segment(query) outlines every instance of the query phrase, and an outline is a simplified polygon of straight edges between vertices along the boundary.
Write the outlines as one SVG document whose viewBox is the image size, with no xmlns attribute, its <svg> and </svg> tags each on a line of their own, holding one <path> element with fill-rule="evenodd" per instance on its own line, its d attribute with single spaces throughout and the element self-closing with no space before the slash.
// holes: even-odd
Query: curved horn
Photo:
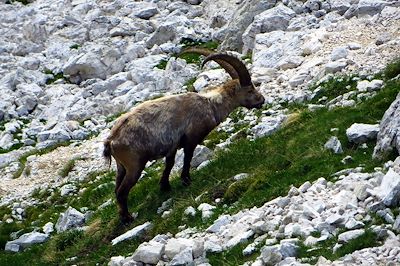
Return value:
<svg viewBox="0 0 400 266">
<path fill-rule="evenodd" d="M 218 54 L 214 54 L 210 55 L 203 61 L 202 66 L 203 67 L 208 61 L 212 60 L 218 62 L 223 61 L 229 64 L 237 73 L 241 86 L 248 86 L 252 84 L 250 75 L 246 67 L 242 61 L 236 57 L 231 55 L 219 53 Z M 220 64 L 224 69 L 224 65 Z"/>
<path fill-rule="evenodd" d="M 227 73 L 231 76 L 232 79 L 239 79 L 239 77 L 238 73 L 234 67 L 228 62 L 222 59 L 221 59 L 215 58 L 217 59 L 211 59 L 215 61 L 219 64 L 219 65 L 225 69 Z M 182 51 L 179 55 L 180 56 L 183 54 L 190 53 L 194 53 L 202 55 L 207 57 L 215 53 L 214 51 L 204 48 L 195 47 L 191 47 Z M 201 67 L 201 69 L 204 65 L 204 61 Z"/>
</svg>

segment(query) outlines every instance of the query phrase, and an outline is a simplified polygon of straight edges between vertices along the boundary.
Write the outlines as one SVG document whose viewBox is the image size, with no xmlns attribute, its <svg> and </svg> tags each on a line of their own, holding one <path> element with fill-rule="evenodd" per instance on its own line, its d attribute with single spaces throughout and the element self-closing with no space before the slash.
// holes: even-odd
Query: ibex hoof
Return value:
<svg viewBox="0 0 400 266">
<path fill-rule="evenodd" d="M 127 225 L 131 224 L 134 220 L 134 217 L 130 216 L 132 215 L 126 214 L 128 215 L 121 215 L 120 218 L 122 224 Z"/>
</svg>

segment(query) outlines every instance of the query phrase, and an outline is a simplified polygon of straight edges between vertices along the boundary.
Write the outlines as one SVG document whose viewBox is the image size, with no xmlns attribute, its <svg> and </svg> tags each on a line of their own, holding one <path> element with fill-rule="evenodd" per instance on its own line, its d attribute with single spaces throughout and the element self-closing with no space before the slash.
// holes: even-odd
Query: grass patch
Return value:
<svg viewBox="0 0 400 266">
<path fill-rule="evenodd" d="M 70 160 L 69 160 L 58 173 L 62 178 L 66 177 L 69 173 L 70 172 L 72 171 L 75 166 L 76 161 L 78 160 L 82 160 L 82 158 L 75 158 Z"/>
<path fill-rule="evenodd" d="M 397 59 L 388 64 L 383 73 L 386 79 L 391 79 L 397 77 L 399 74 L 400 76 L 400 58 L 397 58 Z"/>
<path fill-rule="evenodd" d="M 322 256 L 329 260 L 333 261 L 338 259 L 357 250 L 360 250 L 365 248 L 378 246 L 382 243 L 378 239 L 377 234 L 370 229 L 366 229 L 364 234 L 360 236 L 345 243 L 334 252 L 333 253 L 333 248 L 337 241 L 337 237 L 333 237 L 321 243 L 314 247 L 308 247 L 303 244 L 300 244 L 300 248 L 298 252 L 298 258 L 302 258 L 305 262 L 305 260 L 310 263 L 316 263 L 319 257 Z"/>
<path fill-rule="evenodd" d="M 193 85 L 194 83 L 197 79 L 197 77 L 192 77 L 194 78 L 190 78 L 184 85 L 185 88 L 186 86 L 186 90 L 189 92 L 196 92 L 196 91 Z"/>
<path fill-rule="evenodd" d="M 67 83 L 71 83 L 71 82 L 67 77 L 66 78 L 62 72 L 57 73 L 53 73 L 51 70 L 47 69 L 43 71 L 45 72 L 44 73 L 48 75 L 51 75 L 51 77 L 48 77 L 46 80 L 46 84 L 48 85 L 52 84 L 56 81 L 60 79 L 62 79 Z"/>
<path fill-rule="evenodd" d="M 155 67 L 159 69 L 165 70 L 167 65 L 168 61 L 167 59 L 162 59 Z"/>
<path fill-rule="evenodd" d="M 345 75 L 341 76 L 330 77 L 329 79 L 311 87 L 311 91 L 319 87 L 319 91 L 316 94 L 311 103 L 319 103 L 323 100 L 323 96 L 325 100 L 323 102 L 329 101 L 339 96 L 351 91 L 355 90 L 357 85 L 357 81 L 354 75 Z"/>
<path fill-rule="evenodd" d="M 80 45 L 78 44 L 74 44 L 70 46 L 70 49 L 79 49 L 80 47 Z"/>
</svg>

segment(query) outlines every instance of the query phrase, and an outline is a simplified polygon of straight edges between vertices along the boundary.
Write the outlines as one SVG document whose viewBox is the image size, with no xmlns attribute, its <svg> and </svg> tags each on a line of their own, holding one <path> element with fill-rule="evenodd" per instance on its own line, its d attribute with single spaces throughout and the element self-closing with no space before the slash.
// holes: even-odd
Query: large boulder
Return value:
<svg viewBox="0 0 400 266">
<path fill-rule="evenodd" d="M 221 47 L 221 50 L 233 50 L 238 51 L 242 50 L 243 43 L 242 39 L 242 35 L 247 28 L 253 21 L 254 17 L 262 12 L 271 8 L 276 4 L 277 0 L 251 0 L 249 1 L 243 1 L 237 9 L 233 16 L 227 24 L 223 28 L 221 36 L 223 36 Z"/>
<path fill-rule="evenodd" d="M 377 137 L 377 143 L 374 149 L 373 158 L 379 158 L 389 153 L 395 148 L 400 154 L 400 130 L 399 132 L 400 124 L 400 93 L 397 97 L 395 100 L 386 111 L 379 126 L 379 131 Z"/>
<path fill-rule="evenodd" d="M 349 142 L 360 144 L 365 142 L 368 140 L 372 140 L 376 138 L 379 130 L 379 125 L 377 124 L 368 124 L 354 123 L 346 130 L 346 134 L 348 138 Z"/>
<path fill-rule="evenodd" d="M 65 212 L 61 214 L 55 226 L 58 233 L 66 231 L 72 229 L 82 227 L 85 222 L 85 215 L 82 213 L 71 207 L 69 207 Z"/>
<path fill-rule="evenodd" d="M 18 252 L 21 251 L 26 248 L 38 243 L 42 243 L 46 241 L 49 237 L 49 236 L 50 235 L 37 232 L 30 232 L 32 233 L 27 233 L 22 235 L 22 236 L 15 240 L 7 242 L 5 248 L 6 251 Z"/>
<path fill-rule="evenodd" d="M 243 35 L 243 42 L 244 44 L 243 49 L 243 53 L 247 53 L 253 49 L 255 36 L 260 33 L 265 33 L 278 30 L 286 30 L 289 24 L 289 22 L 296 14 L 293 10 L 283 4 L 279 4 L 279 5 L 275 7 L 265 11 L 258 15 L 254 17 L 254 20 L 251 24 L 246 30 Z"/>
</svg>

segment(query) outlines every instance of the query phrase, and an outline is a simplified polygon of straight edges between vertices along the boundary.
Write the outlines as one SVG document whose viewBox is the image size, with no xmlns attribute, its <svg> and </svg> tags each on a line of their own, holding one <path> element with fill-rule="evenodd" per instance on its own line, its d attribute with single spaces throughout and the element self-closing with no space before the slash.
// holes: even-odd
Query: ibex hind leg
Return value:
<svg viewBox="0 0 400 266">
<path fill-rule="evenodd" d="M 185 186 L 189 186 L 191 183 L 190 172 L 190 168 L 191 162 L 196 145 L 192 144 L 187 144 L 189 145 L 185 145 L 184 150 L 184 163 L 181 175 L 181 180 L 183 185 Z"/>
<path fill-rule="evenodd" d="M 162 175 L 160 182 L 160 190 L 163 191 L 170 191 L 171 189 L 171 187 L 169 181 L 169 176 L 175 162 L 175 160 L 176 150 L 166 157 L 165 162 L 165 168 Z"/>
<path fill-rule="evenodd" d="M 129 166 L 125 166 L 126 174 L 116 192 L 117 203 L 119 208 L 119 212 L 120 218 L 122 223 L 127 224 L 131 223 L 134 219 L 130 213 L 128 209 L 128 196 L 131 189 L 136 183 L 138 180 L 142 171 L 143 171 L 146 162 L 134 161 Z"/>
<path fill-rule="evenodd" d="M 117 192 L 126 174 L 126 170 L 124 166 L 121 164 L 117 162 L 117 171 L 116 180 L 115 193 Z"/>
</svg>

